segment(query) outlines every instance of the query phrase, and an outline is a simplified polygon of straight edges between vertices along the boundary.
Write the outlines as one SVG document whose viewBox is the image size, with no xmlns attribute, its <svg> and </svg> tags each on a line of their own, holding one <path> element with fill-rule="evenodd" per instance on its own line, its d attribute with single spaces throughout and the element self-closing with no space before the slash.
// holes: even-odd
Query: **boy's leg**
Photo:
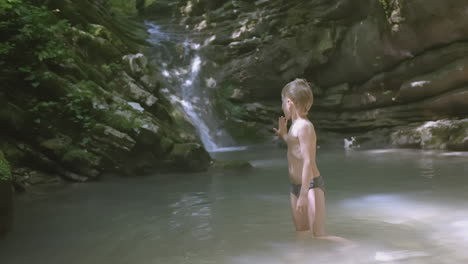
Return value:
<svg viewBox="0 0 468 264">
<path fill-rule="evenodd" d="M 308 196 L 309 200 L 308 216 L 309 224 L 312 228 L 311 229 L 313 232 L 314 236 L 318 237 L 326 235 L 325 230 L 325 198 L 323 190 L 319 188 L 314 188 L 309 190 Z"/>
<path fill-rule="evenodd" d="M 307 213 L 301 213 L 296 210 L 297 200 L 298 199 L 294 194 L 290 193 L 291 205 L 291 209 L 293 220 L 296 230 L 297 231 L 309 231 L 309 224 L 308 217 Z"/>
<path fill-rule="evenodd" d="M 336 242 L 352 246 L 356 245 L 352 242 L 344 238 L 336 236 L 332 236 L 326 235 L 325 228 L 325 220 L 326 216 L 325 203 L 325 196 L 323 190 L 319 188 L 310 189 L 308 194 L 309 202 L 308 215 L 309 225 L 313 227 L 312 229 L 314 237 L 318 239 L 322 239 Z"/>
</svg>

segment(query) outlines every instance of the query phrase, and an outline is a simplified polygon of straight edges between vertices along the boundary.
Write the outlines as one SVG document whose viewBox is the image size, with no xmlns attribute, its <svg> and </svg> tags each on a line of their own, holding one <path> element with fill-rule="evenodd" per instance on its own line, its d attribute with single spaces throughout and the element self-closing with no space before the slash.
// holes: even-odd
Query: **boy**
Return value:
<svg viewBox="0 0 468 264">
<path fill-rule="evenodd" d="M 287 152 L 289 177 L 291 184 L 291 190 L 290 194 L 292 214 L 296 230 L 301 233 L 310 232 L 314 237 L 324 239 L 345 243 L 350 243 L 350 241 L 340 237 L 332 236 L 327 236 L 325 232 L 325 186 L 324 181 L 318 169 L 315 161 L 316 151 L 316 136 L 313 124 L 307 118 L 308 112 L 313 103 L 313 95 L 309 85 L 304 79 L 296 79 L 285 86 L 282 91 L 282 109 L 285 116 L 278 119 L 279 129 L 274 128 L 275 133 L 286 141 L 288 148 Z M 287 128 L 287 122 L 290 118 L 293 122 L 288 132 Z"/>
</svg>

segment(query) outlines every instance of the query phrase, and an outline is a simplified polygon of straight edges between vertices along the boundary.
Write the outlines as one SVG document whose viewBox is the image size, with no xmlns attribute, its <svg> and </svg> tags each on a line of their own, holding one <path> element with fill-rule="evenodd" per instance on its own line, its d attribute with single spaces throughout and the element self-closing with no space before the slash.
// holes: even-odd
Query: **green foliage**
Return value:
<svg viewBox="0 0 468 264">
<path fill-rule="evenodd" d="M 128 14 L 131 14 L 136 12 L 136 7 L 135 9 L 136 3 L 135 5 L 135 0 L 112 0 L 110 1 L 112 8 L 113 8 L 118 11 Z"/>
<path fill-rule="evenodd" d="M 94 109 L 93 99 L 96 95 L 95 89 L 97 86 L 93 81 L 81 81 L 76 84 L 70 84 L 70 91 L 63 97 L 56 101 L 44 101 L 38 102 L 29 110 L 39 118 L 35 120 L 43 119 L 52 116 L 59 119 L 70 122 L 86 130 L 91 128 L 94 126 L 96 118 L 98 118 L 103 112 L 99 109 Z"/>
<path fill-rule="evenodd" d="M 6 160 L 2 151 L 0 151 L 0 182 L 3 181 L 9 181 L 12 179 L 11 170 L 10 166 L 7 160 Z"/>
<path fill-rule="evenodd" d="M 68 35 L 71 27 L 67 21 L 59 19 L 54 12 L 43 6 L 35 6 L 30 1 L 12 0 L 0 0 L 0 29 L 2 41 L 0 45 L 0 65 L 2 65 L 0 72 L 6 76 L 16 76 L 16 73 L 20 73 L 24 82 L 35 88 L 39 86 L 38 76 L 35 70 L 44 67 L 44 63 L 51 65 L 58 65 L 65 62 L 70 55 L 70 50 L 67 46 Z"/>
<path fill-rule="evenodd" d="M 235 86 L 231 84 L 226 84 L 228 85 L 222 85 L 221 88 L 216 90 L 215 106 L 218 112 L 220 112 L 220 110 L 225 110 L 227 115 L 232 116 L 236 118 L 242 118 L 244 112 L 242 107 L 233 103 L 228 99 L 232 94 L 235 88 Z"/>
<path fill-rule="evenodd" d="M 0 15 L 12 10 L 15 5 L 20 3 L 23 1 L 19 0 L 0 0 Z"/>
<path fill-rule="evenodd" d="M 109 0 L 110 4 L 113 9 L 117 11 L 122 13 L 131 15 L 137 13 L 136 6 L 138 0 Z M 154 3 L 157 0 L 144 0 L 143 3 L 143 7 L 146 7 Z"/>
<path fill-rule="evenodd" d="M 65 113 L 69 116 L 71 121 L 75 123 L 80 124 L 86 129 L 90 128 L 93 124 L 92 120 L 93 112 L 93 105 L 92 100 L 94 96 L 93 91 L 91 87 L 97 85 L 91 81 L 80 81 L 76 86 L 71 92 L 67 94 L 65 98 L 62 98 L 62 102 L 65 107 Z"/>
<path fill-rule="evenodd" d="M 123 64 L 111 63 L 107 64 L 102 64 L 99 69 L 102 73 L 103 73 L 109 78 L 110 78 L 116 74 L 125 70 L 125 68 Z M 115 81 L 111 81 L 107 84 L 109 85 L 111 85 L 107 87 L 113 88 L 115 84 Z"/>
<path fill-rule="evenodd" d="M 387 1 L 389 0 L 379 0 L 379 1 L 381 4 L 385 12 L 387 18 L 390 18 L 391 14 L 391 4 Z"/>
</svg>

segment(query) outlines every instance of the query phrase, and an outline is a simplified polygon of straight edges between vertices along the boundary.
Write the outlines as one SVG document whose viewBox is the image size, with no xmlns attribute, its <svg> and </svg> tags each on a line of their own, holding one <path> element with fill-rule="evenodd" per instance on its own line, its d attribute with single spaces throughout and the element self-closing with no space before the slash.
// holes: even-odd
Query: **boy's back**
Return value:
<svg viewBox="0 0 468 264">
<path fill-rule="evenodd" d="M 289 130 L 287 138 L 288 154 L 287 152 L 288 164 L 289 178 L 292 184 L 301 184 L 302 180 L 303 167 L 304 165 L 303 151 L 307 151 L 311 154 L 310 161 L 312 169 L 312 173 L 314 178 L 320 176 L 320 173 L 316 164 L 315 158 L 316 146 L 316 137 L 315 130 L 313 124 L 309 120 L 305 119 L 298 119 L 293 122 Z M 304 136 L 310 144 L 304 144 L 304 141 L 302 146 L 299 139 L 299 132 Z"/>
</svg>

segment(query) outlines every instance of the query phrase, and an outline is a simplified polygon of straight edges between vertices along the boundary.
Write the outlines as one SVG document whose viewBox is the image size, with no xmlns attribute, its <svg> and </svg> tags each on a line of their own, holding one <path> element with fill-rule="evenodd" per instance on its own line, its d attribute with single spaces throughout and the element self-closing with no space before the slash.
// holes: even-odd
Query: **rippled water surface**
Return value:
<svg viewBox="0 0 468 264">
<path fill-rule="evenodd" d="M 327 184 L 327 230 L 330 234 L 344 237 L 355 242 L 355 248 L 347 248 L 332 242 L 296 237 L 290 215 L 287 170 L 284 149 L 269 147 L 253 147 L 234 151 L 211 153 L 217 159 L 249 159 L 255 169 L 241 172 L 213 171 L 203 173 L 154 175 L 131 178 L 105 177 L 100 183 L 72 184 L 63 188 L 52 189 L 47 194 L 37 193 L 17 196 L 15 230 L 0 242 L 0 264 L 45 263 L 50 264 L 77 263 L 121 264 L 172 263 L 354 263 L 468 263 L 468 163 L 468 155 L 464 153 L 426 152 L 410 150 L 382 150 L 364 151 L 318 150 L 318 166 Z"/>
</svg>

